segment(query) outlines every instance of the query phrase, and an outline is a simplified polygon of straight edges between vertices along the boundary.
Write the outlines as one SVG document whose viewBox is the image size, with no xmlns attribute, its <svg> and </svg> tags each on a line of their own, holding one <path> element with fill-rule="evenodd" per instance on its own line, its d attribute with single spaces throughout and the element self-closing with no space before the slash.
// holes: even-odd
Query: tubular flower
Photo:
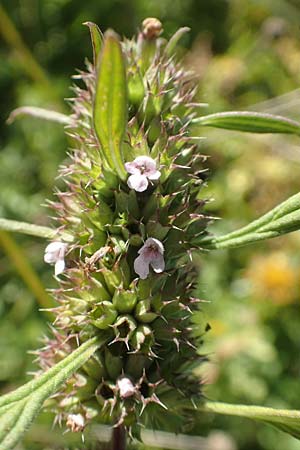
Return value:
<svg viewBox="0 0 300 450">
<path fill-rule="evenodd" d="M 64 271 L 65 267 L 65 263 L 64 259 L 67 247 L 67 246 L 68 245 L 58 241 L 53 241 L 55 242 L 52 242 L 46 247 L 44 257 L 44 261 L 47 263 L 56 265 L 55 266 L 55 276 L 59 275 L 60 274 Z"/>
<path fill-rule="evenodd" d="M 148 238 L 145 243 L 138 252 L 139 256 L 135 259 L 134 264 L 134 269 L 141 279 L 146 279 L 149 274 L 149 264 L 156 273 L 160 273 L 164 271 L 165 265 L 163 254 L 164 254 L 164 248 L 162 243 L 158 239 L 152 238 Z"/>
<path fill-rule="evenodd" d="M 127 181 L 128 186 L 138 192 L 142 192 L 147 189 L 149 184 L 148 180 L 158 180 L 161 174 L 161 173 L 156 167 L 156 162 L 151 157 L 145 156 L 138 156 L 134 161 L 125 163 L 125 168 L 128 173 L 131 174 Z"/>
</svg>

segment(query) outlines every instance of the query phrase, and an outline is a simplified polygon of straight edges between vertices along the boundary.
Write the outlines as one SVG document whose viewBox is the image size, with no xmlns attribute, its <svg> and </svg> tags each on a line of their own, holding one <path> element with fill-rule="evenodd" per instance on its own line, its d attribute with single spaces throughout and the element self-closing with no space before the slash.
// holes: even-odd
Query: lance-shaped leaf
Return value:
<svg viewBox="0 0 300 450">
<path fill-rule="evenodd" d="M 123 180 L 126 176 L 122 154 L 122 145 L 127 123 L 127 87 L 125 62 L 118 36 L 113 31 L 109 30 L 104 35 L 103 46 L 99 60 L 94 107 L 94 128 L 100 144 L 102 155 L 109 167 L 119 175 Z"/>
<path fill-rule="evenodd" d="M 300 135 L 300 123 L 290 119 L 281 116 L 255 112 L 241 111 L 242 112 L 234 111 L 212 114 L 200 117 L 193 120 L 193 123 L 198 123 L 202 125 L 231 130 L 256 133 L 283 133 Z"/>
<path fill-rule="evenodd" d="M 171 38 L 167 44 L 165 50 L 165 52 L 166 56 L 171 57 L 179 41 L 183 35 L 190 31 L 190 28 L 188 27 L 181 27 L 183 28 L 179 28 Z"/>
<path fill-rule="evenodd" d="M 288 199 L 258 219 L 236 231 L 217 237 L 211 236 L 207 236 L 202 239 L 198 238 L 197 240 L 199 244 L 212 249 L 221 249 L 238 247 L 253 243 L 258 241 L 277 237 L 290 232 L 300 230 L 300 193 L 298 193 Z"/>
<path fill-rule="evenodd" d="M 97 68 L 98 57 L 100 53 L 102 47 L 103 39 L 103 35 L 101 31 L 97 25 L 95 23 L 91 22 L 86 22 L 82 24 L 85 25 L 89 27 L 91 38 L 93 50 L 93 58 L 94 66 Z"/>
<path fill-rule="evenodd" d="M 38 118 L 49 121 L 60 123 L 66 125 L 72 125 L 73 121 L 72 121 L 71 117 L 56 111 L 44 109 L 45 108 L 34 107 L 28 106 L 24 106 L 16 109 L 11 112 L 7 120 L 7 123 L 10 124 L 14 122 L 17 118 L 25 116 L 30 116 Z"/>
<path fill-rule="evenodd" d="M 16 390 L 1 397 L 0 398 L 0 450 L 10 450 L 14 448 L 27 430 L 39 412 L 45 400 L 52 396 L 71 375 L 75 372 L 88 360 L 104 341 L 104 339 L 93 338 L 83 344 L 77 349 L 63 360 L 50 369 L 42 375 L 33 380 Z"/>
<path fill-rule="evenodd" d="M 230 415 L 248 418 L 263 422 L 271 425 L 278 429 L 287 433 L 300 440 L 300 411 L 294 410 L 277 409 L 265 407 L 241 405 L 236 405 L 218 402 L 207 401 L 200 409 L 203 411 L 226 415 Z"/>
<path fill-rule="evenodd" d="M 51 239 L 57 238 L 59 236 L 63 238 L 67 242 L 73 242 L 73 237 L 69 234 L 64 232 L 59 235 L 57 231 L 48 227 L 22 222 L 1 218 L 0 219 L 0 230 L 3 230 L 12 232 L 16 232 L 24 234 L 32 235 L 38 237 L 44 238 Z"/>
</svg>

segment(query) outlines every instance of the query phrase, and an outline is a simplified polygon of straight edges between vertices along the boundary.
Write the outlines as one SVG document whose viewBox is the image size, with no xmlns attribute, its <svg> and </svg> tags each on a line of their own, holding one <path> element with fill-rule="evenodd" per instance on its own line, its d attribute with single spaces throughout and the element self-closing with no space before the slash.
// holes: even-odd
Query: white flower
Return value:
<svg viewBox="0 0 300 450">
<path fill-rule="evenodd" d="M 53 241 L 55 242 L 52 242 L 46 247 L 44 257 L 44 261 L 47 263 L 51 264 L 55 264 L 55 276 L 59 275 L 60 274 L 64 271 L 65 267 L 65 263 L 64 258 L 66 252 L 67 246 L 67 244 L 57 241 Z"/>
<path fill-rule="evenodd" d="M 164 248 L 162 243 L 158 240 L 154 238 L 148 238 L 145 243 L 138 252 L 139 256 L 135 259 L 134 264 L 134 269 L 141 279 L 146 279 L 149 274 L 149 264 L 156 273 L 160 273 L 164 270 L 165 266 L 164 258 L 163 256 L 164 252 Z"/>
<path fill-rule="evenodd" d="M 161 172 L 156 169 L 156 162 L 151 157 L 145 156 L 138 156 L 134 161 L 125 163 L 125 168 L 128 173 L 131 174 L 127 181 L 128 186 L 138 192 L 142 192 L 146 190 L 149 184 L 148 180 L 156 180 L 160 178 Z"/>
<path fill-rule="evenodd" d="M 67 426 L 71 429 L 72 432 L 80 432 L 84 430 L 85 426 L 85 421 L 84 417 L 80 414 L 69 414 L 67 418 L 67 423 L 66 421 Z"/>
<path fill-rule="evenodd" d="M 123 378 L 118 379 L 117 384 L 118 390 L 119 388 L 120 397 L 122 398 L 126 398 L 130 397 L 134 395 L 136 391 L 134 386 L 130 379 L 126 377 L 121 377 Z"/>
</svg>

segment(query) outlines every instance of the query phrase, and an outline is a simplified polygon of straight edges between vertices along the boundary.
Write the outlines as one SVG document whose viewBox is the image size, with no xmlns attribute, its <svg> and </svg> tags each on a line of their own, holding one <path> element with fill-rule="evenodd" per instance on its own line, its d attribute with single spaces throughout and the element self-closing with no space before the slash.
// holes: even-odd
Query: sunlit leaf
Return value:
<svg viewBox="0 0 300 450">
<path fill-rule="evenodd" d="M 165 54 L 170 57 L 173 53 L 179 41 L 183 35 L 190 31 L 190 28 L 188 27 L 181 27 L 183 28 L 179 28 L 171 38 L 166 46 L 165 50 Z"/>
<path fill-rule="evenodd" d="M 83 365 L 92 355 L 102 343 L 98 338 L 93 338 L 83 344 L 77 349 L 63 360 L 50 369 L 42 375 L 33 380 L 16 390 L 1 397 L 0 398 L 0 450 L 12 450 L 27 430 L 39 412 L 45 400 L 55 393 L 67 379 Z"/>
<path fill-rule="evenodd" d="M 294 410 L 287 410 L 256 406 L 236 405 L 218 402 L 214 402 L 208 401 L 199 409 L 209 412 L 225 415 L 230 415 L 248 418 L 263 422 L 271 425 L 278 429 L 291 435 L 300 440 L 300 411 Z"/>
<path fill-rule="evenodd" d="M 100 143 L 103 156 L 111 169 L 116 172 L 121 178 L 125 178 L 126 174 L 122 157 L 122 145 L 127 123 L 127 87 L 125 62 L 118 36 L 113 31 L 109 30 L 105 34 L 103 46 L 101 53 L 96 85 L 96 92 L 94 106 L 94 126 L 96 134 Z"/>
<path fill-rule="evenodd" d="M 261 217 L 252 222 L 246 226 L 225 235 L 216 237 L 212 236 L 207 236 L 202 239 L 198 237 L 198 242 L 202 245 L 211 249 L 216 249 L 233 248 L 242 246 L 253 243 L 258 241 L 277 237 L 290 232 L 296 231 L 300 229 L 300 193 L 298 193 L 288 199 Z"/>
<path fill-rule="evenodd" d="M 240 112 L 230 111 L 203 116 L 194 120 L 194 122 L 202 125 L 231 130 L 256 133 L 283 133 L 300 135 L 300 123 L 284 117 L 280 116 L 263 113 L 244 111 Z"/>
<path fill-rule="evenodd" d="M 68 116 L 59 112 L 42 108 L 27 106 L 23 106 L 25 107 L 20 107 L 12 111 L 7 119 L 7 123 L 10 124 L 14 122 L 17 118 L 25 116 L 31 116 L 37 118 L 43 119 L 44 120 L 51 121 L 67 125 L 72 125 L 72 119 Z"/>
<path fill-rule="evenodd" d="M 52 229 L 48 227 L 22 222 L 1 218 L 0 219 L 0 230 L 3 230 L 12 232 L 16 232 L 24 234 L 31 235 L 42 238 L 53 239 L 58 237 L 57 230 Z M 63 233 L 60 235 L 65 241 L 70 242 L 74 239 L 72 236 L 66 233 Z"/>
<path fill-rule="evenodd" d="M 100 53 L 102 47 L 103 41 L 103 35 L 101 31 L 97 25 L 95 23 L 91 22 L 86 22 L 82 24 L 85 25 L 89 27 L 91 38 L 93 50 L 93 58 L 94 66 L 97 67 L 98 57 Z"/>
</svg>

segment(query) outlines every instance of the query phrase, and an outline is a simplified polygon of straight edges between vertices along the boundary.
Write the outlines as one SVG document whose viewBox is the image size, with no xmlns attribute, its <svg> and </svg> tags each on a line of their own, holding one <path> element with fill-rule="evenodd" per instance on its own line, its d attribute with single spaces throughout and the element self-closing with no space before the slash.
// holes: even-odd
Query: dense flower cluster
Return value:
<svg viewBox="0 0 300 450">
<path fill-rule="evenodd" d="M 132 434 L 137 435 L 142 424 L 156 428 L 175 423 L 176 431 L 187 422 L 184 417 L 192 418 L 194 405 L 201 397 L 201 382 L 192 372 L 191 367 L 202 360 L 196 349 L 201 339 L 191 333 L 192 315 L 198 311 L 199 300 L 195 298 L 194 290 L 197 276 L 191 257 L 193 250 L 198 248 L 198 238 L 204 235 L 209 218 L 203 212 L 204 201 L 199 193 L 205 179 L 204 159 L 190 133 L 190 124 L 196 113 L 195 90 L 191 75 L 175 61 L 173 50 L 180 33 L 174 36 L 168 43 L 160 38 L 161 26 L 157 20 L 150 19 L 134 41 L 122 41 L 122 50 L 126 60 L 128 92 L 128 122 L 124 144 L 125 177 L 121 178 L 103 162 L 101 145 L 96 135 L 92 118 L 97 74 L 94 66 L 88 65 L 88 72 L 79 75 L 85 84 L 85 89 L 74 87 L 76 97 L 73 101 L 72 125 L 68 130 L 74 145 L 70 163 L 60 169 L 66 183 L 66 191 L 57 193 L 58 201 L 51 203 L 57 214 L 59 239 L 47 246 L 44 258 L 46 263 L 55 264 L 55 275 L 61 274 L 60 285 L 55 294 L 57 302 L 54 334 L 40 351 L 40 364 L 43 369 L 54 364 L 87 339 L 99 335 L 105 342 L 81 370 L 68 381 L 60 394 L 55 396 L 57 421 L 66 423 L 71 430 L 80 431 L 91 421 L 114 424 L 123 424 Z M 63 238 L 65 232 L 74 239 L 67 247 Z"/>
</svg>

